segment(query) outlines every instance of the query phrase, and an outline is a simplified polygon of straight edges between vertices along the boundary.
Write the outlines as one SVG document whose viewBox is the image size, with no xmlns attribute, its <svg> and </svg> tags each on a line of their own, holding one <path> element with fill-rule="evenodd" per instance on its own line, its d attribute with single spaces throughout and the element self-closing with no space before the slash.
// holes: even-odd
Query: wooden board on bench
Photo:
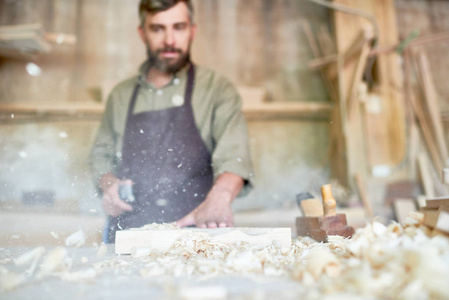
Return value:
<svg viewBox="0 0 449 300">
<path fill-rule="evenodd" d="M 155 230 L 139 229 L 124 230 L 116 232 L 115 250 L 115 254 L 131 254 L 134 248 L 149 248 L 153 251 L 160 252 L 167 250 L 173 245 L 173 243 L 184 236 L 193 235 L 196 233 L 204 233 L 208 234 L 207 238 L 217 242 L 226 243 L 244 242 L 252 244 L 262 244 L 267 245 L 271 244 L 276 240 L 282 248 L 291 248 L 291 228 L 247 228 L 229 227 L 227 228 L 210 228 L 206 229 L 196 228 L 160 229 Z"/>
</svg>

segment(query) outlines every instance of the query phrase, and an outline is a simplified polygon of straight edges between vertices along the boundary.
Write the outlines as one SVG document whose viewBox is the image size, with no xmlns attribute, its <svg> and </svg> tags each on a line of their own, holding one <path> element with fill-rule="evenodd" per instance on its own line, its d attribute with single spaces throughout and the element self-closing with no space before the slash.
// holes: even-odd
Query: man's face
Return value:
<svg viewBox="0 0 449 300">
<path fill-rule="evenodd" d="M 182 68 L 188 61 L 190 53 L 190 47 L 195 35 L 196 29 L 195 25 L 190 22 L 187 5 L 183 2 L 180 2 L 168 10 L 153 14 L 148 14 L 143 25 L 139 27 L 139 33 L 141 38 L 146 45 L 150 62 L 152 66 L 164 72 L 171 73 L 175 72 Z"/>
</svg>

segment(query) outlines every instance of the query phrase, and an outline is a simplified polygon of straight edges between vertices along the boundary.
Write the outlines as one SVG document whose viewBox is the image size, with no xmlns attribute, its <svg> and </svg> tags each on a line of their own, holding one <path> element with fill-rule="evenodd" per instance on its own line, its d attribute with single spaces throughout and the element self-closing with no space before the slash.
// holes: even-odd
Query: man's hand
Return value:
<svg viewBox="0 0 449 300">
<path fill-rule="evenodd" d="M 202 228 L 232 227 L 234 225 L 231 204 L 234 199 L 243 187 L 243 180 L 240 176 L 230 173 L 222 173 L 217 179 L 214 185 L 208 194 L 204 202 L 200 204 L 197 208 L 181 219 L 176 222 L 176 224 L 182 227 L 193 225 Z"/>
<path fill-rule="evenodd" d="M 107 215 L 114 217 L 116 217 L 127 211 L 132 211 L 133 207 L 129 204 L 120 199 L 119 194 L 119 184 L 127 184 L 132 185 L 132 181 L 130 180 L 121 181 L 112 174 L 108 173 L 103 176 L 100 181 L 100 186 L 103 191 L 102 204 L 104 210 Z"/>
</svg>

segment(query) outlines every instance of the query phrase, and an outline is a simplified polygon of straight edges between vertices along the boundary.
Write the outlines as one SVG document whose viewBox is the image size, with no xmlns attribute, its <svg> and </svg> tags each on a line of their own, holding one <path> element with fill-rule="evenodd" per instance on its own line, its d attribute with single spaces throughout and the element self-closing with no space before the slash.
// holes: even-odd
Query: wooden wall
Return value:
<svg viewBox="0 0 449 300">
<path fill-rule="evenodd" d="M 53 45 L 50 53 L 27 58 L 0 58 L 0 102 L 22 103 L 27 102 L 104 102 L 108 93 L 114 84 L 134 74 L 145 57 L 144 49 L 137 35 L 137 0 L 43 0 L 39 1 L 25 0 L 10 1 L 0 0 L 0 26 L 27 23 L 41 23 L 46 32 L 59 32 L 77 35 L 78 42 L 74 46 Z M 301 21 L 309 20 L 314 28 L 328 25 L 329 14 L 327 10 L 305 0 L 195 0 L 195 7 L 199 31 L 193 47 L 193 61 L 222 73 L 237 85 L 265 89 L 269 94 L 269 100 L 279 102 L 312 101 L 327 103 L 329 99 L 318 73 L 307 70 L 307 63 L 312 55 L 301 28 Z M 305 190 L 316 190 L 329 179 L 328 142 L 329 120 L 325 118 L 277 118 L 253 119 L 248 121 L 255 169 L 258 186 L 252 194 L 236 203 L 236 209 L 260 207 L 275 207 L 294 200 L 296 194 Z M 30 158 L 37 159 L 32 152 L 51 154 L 43 156 L 49 162 L 30 172 L 40 177 L 41 188 L 56 188 L 58 198 L 79 198 L 83 212 L 98 207 L 87 170 L 86 159 L 99 120 L 67 120 L 62 118 L 58 121 L 41 119 L 30 121 L 1 124 L 0 151 L 0 166 L 3 170 L 13 163 L 17 168 L 0 177 L 0 200 L 18 199 L 25 185 L 19 183 L 22 173 L 17 170 L 30 170 L 25 159 L 17 154 L 27 150 Z M 26 74 L 25 65 L 32 61 L 43 69 L 40 77 Z M 66 161 L 59 161 L 53 153 L 67 153 Z M 45 140 L 40 137 L 42 131 L 47 133 Z M 61 134 L 69 139 L 61 139 Z"/>
</svg>

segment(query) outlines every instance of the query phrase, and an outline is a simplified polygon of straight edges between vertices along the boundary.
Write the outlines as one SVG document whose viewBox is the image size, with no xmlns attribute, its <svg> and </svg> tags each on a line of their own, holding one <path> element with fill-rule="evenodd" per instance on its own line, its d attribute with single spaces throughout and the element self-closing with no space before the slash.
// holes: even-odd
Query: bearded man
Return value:
<svg viewBox="0 0 449 300">
<path fill-rule="evenodd" d="M 190 50 L 197 28 L 193 21 L 194 10 L 190 0 L 141 0 L 139 7 L 140 25 L 137 32 L 146 47 L 148 58 L 139 69 L 139 74 L 118 84 L 109 95 L 104 114 L 91 151 L 90 162 L 94 178 L 102 197 L 102 204 L 108 220 L 104 236 L 104 242 L 115 242 L 115 231 L 137 227 L 154 222 L 159 223 L 175 222 L 180 226 L 191 226 L 215 228 L 233 226 L 232 200 L 246 192 L 252 187 L 252 173 L 246 123 L 241 110 L 241 100 L 234 86 L 225 78 L 210 70 L 193 64 L 190 58 Z M 120 188 L 132 188 L 132 195 L 121 196 Z"/>
</svg>

